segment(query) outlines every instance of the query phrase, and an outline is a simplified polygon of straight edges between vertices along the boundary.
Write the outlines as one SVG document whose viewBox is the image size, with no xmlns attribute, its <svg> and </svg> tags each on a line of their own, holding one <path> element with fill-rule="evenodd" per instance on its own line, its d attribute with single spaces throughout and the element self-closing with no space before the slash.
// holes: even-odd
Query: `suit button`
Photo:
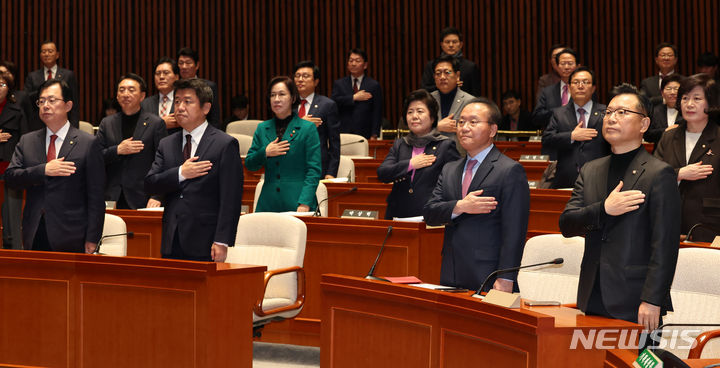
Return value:
<svg viewBox="0 0 720 368">
<path fill-rule="evenodd" d="M 277 192 L 280 192 L 280 188 L 278 186 L 276 189 Z"/>
<path fill-rule="evenodd" d="M 184 196 L 182 193 L 179 198 L 182 198 L 180 199 L 184 198 Z"/>
<path fill-rule="evenodd" d="M 411 194 L 413 194 L 413 189 L 411 188 L 407 191 Z"/>
</svg>

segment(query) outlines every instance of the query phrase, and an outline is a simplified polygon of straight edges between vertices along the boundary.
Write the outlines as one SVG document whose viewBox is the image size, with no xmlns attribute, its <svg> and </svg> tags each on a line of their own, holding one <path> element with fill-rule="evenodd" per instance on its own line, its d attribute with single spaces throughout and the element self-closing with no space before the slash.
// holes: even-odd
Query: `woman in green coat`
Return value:
<svg viewBox="0 0 720 368">
<path fill-rule="evenodd" d="M 289 211 L 306 212 L 314 209 L 317 205 L 316 190 L 321 174 L 321 155 L 319 138 L 315 124 L 302 119 L 294 112 L 299 100 L 297 88 L 291 78 L 283 76 L 272 78 L 269 88 L 269 101 L 274 117 L 259 124 L 254 134 L 253 141 L 244 163 L 249 171 L 256 171 L 263 167 L 265 168 L 265 179 L 255 212 L 282 212 Z"/>
</svg>

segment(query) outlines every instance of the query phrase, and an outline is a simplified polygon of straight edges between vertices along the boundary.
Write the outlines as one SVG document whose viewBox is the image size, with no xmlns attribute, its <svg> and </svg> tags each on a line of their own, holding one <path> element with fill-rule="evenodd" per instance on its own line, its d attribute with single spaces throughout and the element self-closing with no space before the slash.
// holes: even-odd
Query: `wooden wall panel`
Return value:
<svg viewBox="0 0 720 368">
<path fill-rule="evenodd" d="M 311 59 L 321 66 L 320 93 L 330 95 L 333 80 L 346 74 L 346 52 L 353 47 L 364 47 L 369 55 L 368 74 L 379 80 L 384 90 L 385 116 L 391 122 L 398 122 L 403 96 L 419 86 L 424 64 L 440 52 L 438 34 L 447 25 L 458 26 L 464 33 L 464 55 L 481 67 L 482 94 L 499 102 L 500 94 L 508 88 L 520 89 L 526 105 L 533 104 L 537 78 L 548 70 L 547 50 L 552 44 L 562 42 L 572 45 L 580 54 L 579 61 L 595 70 L 598 81 L 598 94 L 604 103 L 610 87 L 622 81 L 638 84 L 641 79 L 654 73 L 653 48 L 659 41 L 675 42 L 680 48 L 679 72 L 686 75 L 694 72 L 696 56 L 705 51 L 720 52 L 720 2 L 712 0 L 612 0 L 590 1 L 562 0 L 275 0 L 263 1 L 241 0 L 105 0 L 0 0 L 0 57 L 14 61 L 19 66 L 21 86 L 27 73 L 39 67 L 39 43 L 48 37 L 57 40 L 62 54 L 61 65 L 75 71 L 79 78 L 81 118 L 96 123 L 102 99 L 113 96 L 117 78 L 128 70 L 144 76 L 154 94 L 152 64 L 160 56 L 174 56 L 180 47 L 189 46 L 199 50 L 201 61 L 200 76 L 216 81 L 220 87 L 222 112 L 225 116 L 231 95 L 247 92 L 251 100 L 252 117 L 268 118 L 265 87 L 272 76 L 291 73 L 292 66 L 300 60 Z"/>
</svg>

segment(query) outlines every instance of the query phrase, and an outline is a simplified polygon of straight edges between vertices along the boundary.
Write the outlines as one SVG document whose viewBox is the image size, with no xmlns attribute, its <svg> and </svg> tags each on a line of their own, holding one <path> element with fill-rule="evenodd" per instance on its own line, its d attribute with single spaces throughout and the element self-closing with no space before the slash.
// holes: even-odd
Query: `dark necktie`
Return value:
<svg viewBox="0 0 720 368">
<path fill-rule="evenodd" d="M 183 149 L 184 160 L 188 160 L 190 158 L 192 150 L 192 145 L 191 140 L 192 136 L 188 133 L 186 136 L 186 141 L 185 145 Z"/>
<path fill-rule="evenodd" d="M 578 110 L 577 110 L 580 116 L 578 122 L 580 125 L 581 123 L 583 128 L 587 128 L 587 124 L 585 120 L 585 115 L 586 111 L 582 108 L 578 108 Z"/>
<path fill-rule="evenodd" d="M 354 78 L 353 91 L 355 93 L 357 93 L 359 90 L 359 80 L 356 78 Z"/>
<path fill-rule="evenodd" d="M 51 69 L 48 69 L 47 79 L 45 80 L 49 80 L 53 78 L 52 71 Z"/>
</svg>

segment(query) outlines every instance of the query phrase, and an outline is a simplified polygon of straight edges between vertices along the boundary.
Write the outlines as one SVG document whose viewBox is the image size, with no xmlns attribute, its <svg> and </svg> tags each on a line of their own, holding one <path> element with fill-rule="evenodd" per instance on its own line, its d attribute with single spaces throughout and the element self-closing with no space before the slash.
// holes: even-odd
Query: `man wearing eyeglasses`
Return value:
<svg viewBox="0 0 720 368">
<path fill-rule="evenodd" d="M 40 86 L 37 104 L 40 110 L 40 118 L 47 128 L 27 133 L 21 137 L 5 175 L 6 184 L 14 188 L 27 190 L 22 226 L 23 247 L 27 250 L 59 251 L 83 253 L 93 253 L 102 234 L 105 208 L 104 198 L 105 170 L 100 144 L 95 137 L 70 125 L 68 114 L 73 106 L 71 89 L 67 83 L 52 78 Z"/>
<path fill-rule="evenodd" d="M 553 109 L 566 105 L 570 102 L 569 78 L 570 74 L 580 65 L 577 62 L 577 53 L 572 49 L 566 48 L 555 55 L 560 81 L 550 86 L 543 88 L 537 98 L 536 104 L 532 114 L 532 120 L 534 125 L 539 129 L 545 129 L 551 118 Z"/>
<path fill-rule="evenodd" d="M 200 66 L 199 52 L 188 47 L 183 47 L 178 52 L 177 64 L 180 71 L 180 77 L 183 79 L 187 79 L 198 78 L 197 74 Z M 200 79 L 203 81 L 212 89 L 213 95 L 213 99 L 211 109 L 207 116 L 208 123 L 217 128 L 221 127 L 222 122 L 220 108 L 221 110 L 219 93 L 217 84 L 215 82 L 205 79 Z"/>
<path fill-rule="evenodd" d="M 649 154 L 642 144 L 643 133 L 648 129 L 650 122 L 648 115 L 650 104 L 646 97 L 640 95 L 634 86 L 623 84 L 610 93 L 616 96 L 609 103 L 603 119 L 603 136 L 611 144 L 612 154 L 587 163 L 581 170 L 571 197 L 558 223 L 564 236 L 585 236 L 585 251 L 581 267 L 577 301 L 578 308 L 590 315 L 600 315 L 639 323 L 649 330 L 655 329 L 660 323 L 661 314 L 672 310 L 670 291 L 678 254 L 678 240 L 680 233 L 680 196 L 677 186 L 677 176 L 671 166 Z"/>
<path fill-rule="evenodd" d="M 58 67 L 57 62 L 61 55 L 56 42 L 52 40 L 46 40 L 42 42 L 40 50 L 40 57 L 43 67 L 29 73 L 26 78 L 24 87 L 30 101 L 35 101 L 38 97 L 38 88 L 47 80 L 54 79 L 66 81 L 71 90 L 74 102 L 79 98 L 78 89 L 78 83 L 75 74 L 70 70 Z M 38 117 L 39 113 L 34 104 L 31 103 L 34 113 L 27 117 L 29 125 L 31 131 L 44 128 L 44 126 Z M 79 125 L 79 115 L 77 102 L 69 113 L 69 120 L 76 129 Z"/>
<path fill-rule="evenodd" d="M 667 77 L 675 73 L 675 69 L 678 59 L 678 50 L 675 45 L 668 43 L 661 43 L 655 47 L 655 62 L 659 71 L 657 75 L 651 76 L 642 80 L 641 85 L 641 92 L 648 97 L 653 105 L 662 103 L 661 89 L 660 89 L 662 80 Z"/>
<path fill-rule="evenodd" d="M 155 115 L 163 119 L 168 135 L 183 129 L 177 123 L 174 113 L 174 96 L 173 83 L 180 78 L 180 71 L 175 60 L 168 57 L 161 57 L 156 63 L 154 69 L 154 82 L 158 93 L 142 100 L 141 105 L 142 110 Z"/>
<path fill-rule="evenodd" d="M 445 231 L 442 258 L 440 284 L 454 286 L 477 290 L 492 271 L 519 266 L 523 251 L 527 229 L 530 201 L 528 184 L 524 168 L 517 162 L 504 155 L 493 143 L 501 117 L 500 109 L 492 102 L 484 98 L 477 98 L 469 101 L 463 109 L 457 122 L 457 135 L 462 146 L 468 152 L 465 159 L 447 163 L 444 167 L 429 201 L 425 205 L 423 213 L 427 225 L 445 225 Z M 517 272 L 500 275 L 486 286 L 502 291 L 509 292 L 518 290 L 516 280 Z"/>
<path fill-rule="evenodd" d="M 300 98 L 300 102 L 297 108 L 297 112 L 299 117 L 312 122 L 316 125 L 321 145 L 322 169 L 322 177 L 328 179 L 336 177 L 338 170 L 340 158 L 340 141 L 339 134 L 340 124 L 337 106 L 334 100 L 314 92 L 320 81 L 320 69 L 311 61 L 300 61 L 293 69 L 294 81 L 297 87 Z"/>
<path fill-rule="evenodd" d="M 440 40 L 441 52 L 440 57 L 448 56 L 458 61 L 459 67 L 455 70 L 460 72 L 458 83 L 463 90 L 474 96 L 480 95 L 480 71 L 475 63 L 465 58 L 462 51 L 463 45 L 463 35 L 457 28 L 451 27 L 447 27 L 441 31 Z M 430 92 L 434 91 L 437 89 L 434 77 L 435 69 L 437 59 L 428 61 L 424 68 L 421 84 L 422 88 Z"/>
<path fill-rule="evenodd" d="M 574 184 L 581 167 L 587 162 L 606 155 L 610 152 L 608 143 L 602 137 L 602 118 L 601 113 L 605 110 L 606 106 L 591 100 L 596 88 L 594 74 L 588 67 L 579 67 L 569 75 L 570 102 L 564 106 L 554 109 L 550 122 L 543 133 L 542 140 L 542 147 L 557 152 L 557 165 L 551 188 L 571 188 Z"/>
<path fill-rule="evenodd" d="M 438 109 L 437 130 L 443 134 L 451 138 L 456 139 L 456 122 L 459 117 L 462 108 L 466 101 L 472 100 L 473 96 L 457 87 L 461 76 L 460 67 L 460 61 L 456 58 L 449 55 L 444 55 L 434 61 L 433 65 L 435 84 L 437 90 L 431 92 L 432 97 L 437 101 L 440 108 Z M 465 153 L 457 140 L 456 145 L 460 151 L 461 155 Z"/>
</svg>

